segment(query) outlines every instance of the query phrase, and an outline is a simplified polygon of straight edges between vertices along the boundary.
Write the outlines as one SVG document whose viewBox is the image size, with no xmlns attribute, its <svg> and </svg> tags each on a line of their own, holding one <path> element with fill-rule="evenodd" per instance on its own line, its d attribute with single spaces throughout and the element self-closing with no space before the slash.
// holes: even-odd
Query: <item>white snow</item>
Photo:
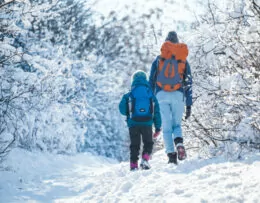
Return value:
<svg viewBox="0 0 260 203">
<path fill-rule="evenodd" d="M 129 171 L 129 162 L 119 163 L 110 159 L 100 157 L 96 157 L 88 153 L 72 156 L 44 154 L 40 153 L 24 151 L 20 149 L 12 151 L 5 165 L 8 166 L 7 171 L 0 171 L 0 202 L 63 202 L 162 202 L 260 202 L 259 196 L 260 188 L 260 153 L 246 157 L 239 161 L 227 161 L 224 157 L 204 160 L 193 157 L 182 162 L 177 166 L 167 164 L 167 159 L 163 150 L 154 154 L 151 163 L 152 169 L 145 171 L 140 170 L 133 172 Z"/>
</svg>

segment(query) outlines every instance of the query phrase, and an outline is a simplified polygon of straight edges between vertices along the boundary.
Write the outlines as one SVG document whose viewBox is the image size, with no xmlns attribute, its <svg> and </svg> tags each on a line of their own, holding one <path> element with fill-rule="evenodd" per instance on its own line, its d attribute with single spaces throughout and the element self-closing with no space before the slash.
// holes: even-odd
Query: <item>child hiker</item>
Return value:
<svg viewBox="0 0 260 203">
<path fill-rule="evenodd" d="M 141 142 L 142 137 L 143 144 L 142 161 L 141 159 L 140 167 L 145 170 L 150 169 L 149 159 L 153 149 L 153 136 L 156 137 L 159 135 L 161 127 L 161 118 L 159 106 L 158 102 L 152 91 L 150 85 L 147 80 L 147 76 L 145 72 L 138 70 L 133 74 L 132 79 L 131 91 L 124 95 L 123 96 L 119 106 L 120 113 L 127 117 L 127 124 L 129 128 L 130 140 L 130 170 L 134 170 L 138 169 L 138 165 L 139 153 Z M 153 135 L 152 128 L 153 122 L 155 126 L 155 132 Z"/>
</svg>

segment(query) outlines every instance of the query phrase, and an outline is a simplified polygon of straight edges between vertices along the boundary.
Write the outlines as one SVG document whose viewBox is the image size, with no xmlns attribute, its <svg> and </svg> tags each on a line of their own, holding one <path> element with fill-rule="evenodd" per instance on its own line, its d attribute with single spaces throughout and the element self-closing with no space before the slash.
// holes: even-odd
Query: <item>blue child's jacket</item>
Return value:
<svg viewBox="0 0 260 203">
<path fill-rule="evenodd" d="M 128 94 L 124 94 L 120 102 L 119 107 L 120 113 L 125 116 L 126 116 L 127 120 L 127 123 L 128 127 L 139 126 L 144 125 L 148 126 L 152 126 L 154 122 L 154 124 L 156 131 L 160 131 L 159 130 L 161 127 L 161 118 L 159 104 L 155 96 L 153 94 L 154 109 L 153 120 L 148 121 L 144 122 L 140 122 L 134 121 L 131 119 L 130 118 L 128 114 L 127 116 L 128 103 L 130 95 L 130 92 L 126 93 Z M 138 86 L 142 85 L 151 88 L 150 85 L 146 79 L 142 77 L 136 77 L 132 83 L 132 88 Z"/>
</svg>

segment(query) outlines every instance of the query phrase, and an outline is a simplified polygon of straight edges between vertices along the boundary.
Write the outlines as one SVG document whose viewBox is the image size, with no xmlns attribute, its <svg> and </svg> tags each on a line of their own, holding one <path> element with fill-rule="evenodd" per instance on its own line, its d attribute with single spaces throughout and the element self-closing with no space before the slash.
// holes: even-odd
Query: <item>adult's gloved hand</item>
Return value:
<svg viewBox="0 0 260 203">
<path fill-rule="evenodd" d="M 186 108 L 186 112 L 185 119 L 188 119 L 190 117 L 191 113 L 191 106 L 187 106 Z"/>
<path fill-rule="evenodd" d="M 159 136 L 161 129 L 156 129 L 154 134 L 153 135 L 154 140 L 155 139 Z"/>
</svg>

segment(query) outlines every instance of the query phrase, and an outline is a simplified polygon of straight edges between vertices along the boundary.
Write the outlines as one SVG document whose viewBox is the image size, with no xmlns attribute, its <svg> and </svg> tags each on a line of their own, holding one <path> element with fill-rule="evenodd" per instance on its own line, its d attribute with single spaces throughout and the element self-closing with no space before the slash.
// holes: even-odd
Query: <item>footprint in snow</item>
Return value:
<svg viewBox="0 0 260 203">
<path fill-rule="evenodd" d="M 129 191 L 133 186 L 134 185 L 130 182 L 125 182 L 127 183 L 123 183 L 120 189 L 121 191 L 127 193 L 125 192 L 129 192 Z"/>
</svg>

